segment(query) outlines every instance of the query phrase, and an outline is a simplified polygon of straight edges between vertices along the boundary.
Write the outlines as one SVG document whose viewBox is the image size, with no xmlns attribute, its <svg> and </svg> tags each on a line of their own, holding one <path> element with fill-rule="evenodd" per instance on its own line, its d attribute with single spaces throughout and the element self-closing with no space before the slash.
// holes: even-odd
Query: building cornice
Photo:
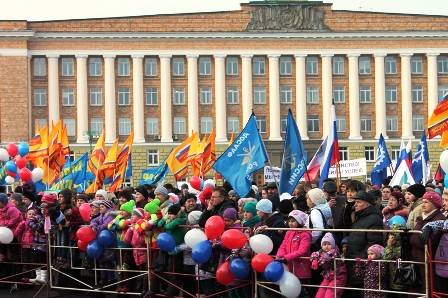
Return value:
<svg viewBox="0 0 448 298">
<path fill-rule="evenodd" d="M 18 30 L 4 31 L 0 30 L 0 39 L 28 39 L 34 37 L 35 33 L 34 31 L 16 31 Z"/>
</svg>

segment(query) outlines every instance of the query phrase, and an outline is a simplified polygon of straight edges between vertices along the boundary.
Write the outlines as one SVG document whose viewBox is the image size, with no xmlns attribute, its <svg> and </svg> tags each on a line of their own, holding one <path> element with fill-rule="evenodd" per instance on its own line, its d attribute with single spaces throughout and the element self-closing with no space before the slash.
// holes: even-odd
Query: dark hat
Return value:
<svg viewBox="0 0 448 298">
<path fill-rule="evenodd" d="M 421 184 L 415 183 L 417 184 L 410 185 L 406 190 L 406 192 L 408 192 L 412 194 L 417 198 L 422 198 L 426 191 L 426 187 Z"/>
<path fill-rule="evenodd" d="M 403 204 L 405 200 L 405 199 L 402 193 L 397 191 L 390 193 L 390 196 L 393 196 L 397 201 L 399 205 L 403 205 Z"/>
<path fill-rule="evenodd" d="M 360 190 L 354 197 L 354 199 L 363 200 L 373 205 L 375 202 L 375 198 L 369 193 L 363 190 Z"/>
<path fill-rule="evenodd" d="M 293 204 L 291 200 L 281 200 L 278 206 L 278 210 L 283 214 L 288 214 L 292 211 L 294 210 Z"/>
<path fill-rule="evenodd" d="M 62 204 L 60 205 L 60 209 L 63 213 L 64 212 L 69 209 L 71 209 L 74 207 L 70 204 Z"/>
<path fill-rule="evenodd" d="M 181 189 L 189 189 L 188 184 L 185 183 L 181 185 Z"/>
<path fill-rule="evenodd" d="M 78 194 L 76 199 L 79 200 L 81 199 L 82 200 L 86 203 L 88 202 L 88 199 L 86 195 L 84 194 Z"/>
<path fill-rule="evenodd" d="M 14 193 L 9 197 L 12 198 L 18 202 L 18 203 L 22 203 L 22 195 L 18 193 Z"/>
<path fill-rule="evenodd" d="M 58 193 L 58 195 L 62 195 L 64 196 L 64 200 L 67 200 L 67 202 L 70 198 L 70 201 L 73 195 L 71 191 L 72 190 L 66 189 L 63 190 Z"/>
<path fill-rule="evenodd" d="M 268 183 L 266 187 L 269 189 L 270 188 L 277 188 L 277 184 L 275 182 L 272 182 Z"/>
<path fill-rule="evenodd" d="M 31 201 L 33 202 L 35 201 L 35 197 L 34 193 L 26 191 L 25 189 L 22 194 L 23 196 L 27 198 Z"/>
<path fill-rule="evenodd" d="M 175 204 L 171 205 L 168 209 L 168 214 L 177 215 L 181 209 L 181 206 L 178 204 Z"/>
<path fill-rule="evenodd" d="M 138 192 L 144 196 L 146 200 L 148 197 L 148 191 L 146 187 L 147 186 L 141 185 L 135 188 L 135 192 Z"/>
<path fill-rule="evenodd" d="M 381 183 L 385 186 L 389 185 L 390 181 L 390 179 L 386 178 L 384 179 L 383 179 Z"/>
<path fill-rule="evenodd" d="M 191 193 L 187 193 L 182 199 L 181 201 L 181 205 L 186 205 L 184 204 L 188 201 L 186 200 L 193 199 L 194 199 L 195 203 L 197 200 L 197 198 L 195 194 Z"/>
<path fill-rule="evenodd" d="M 130 201 L 133 199 L 132 192 L 129 188 L 123 190 L 119 193 L 118 198 L 123 197 L 129 202 Z"/>
<path fill-rule="evenodd" d="M 2 193 L 0 193 L 0 203 L 7 204 L 9 200 L 8 196 L 6 194 Z"/>
<path fill-rule="evenodd" d="M 372 195 L 375 199 L 383 197 L 382 196 L 382 194 L 380 190 L 376 189 L 372 189 L 367 192 Z"/>
<path fill-rule="evenodd" d="M 327 183 L 326 181 L 323 187 L 323 190 L 327 192 L 328 193 L 333 193 L 337 192 L 337 187 L 336 183 L 332 181 L 328 181 Z"/>
</svg>

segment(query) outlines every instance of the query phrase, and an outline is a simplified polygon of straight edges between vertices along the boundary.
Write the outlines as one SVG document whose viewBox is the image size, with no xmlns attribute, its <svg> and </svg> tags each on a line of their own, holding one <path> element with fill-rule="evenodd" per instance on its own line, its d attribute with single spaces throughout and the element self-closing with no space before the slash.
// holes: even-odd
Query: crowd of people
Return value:
<svg viewBox="0 0 448 298">
<path fill-rule="evenodd" d="M 406 285 L 398 284 L 395 279 L 397 259 L 425 262 L 424 247 L 431 238 L 431 256 L 435 255 L 442 237 L 448 228 L 448 193 L 441 180 L 434 183 L 392 186 L 386 178 L 381 188 L 354 179 L 338 183 L 328 178 L 321 189 L 313 183 L 298 184 L 292 193 L 278 194 L 277 183 L 269 183 L 259 188 L 255 184 L 245 197 L 239 197 L 228 182 L 221 185 L 205 184 L 201 192 L 190 192 L 189 185 L 183 184 L 179 189 L 170 185 L 143 185 L 113 193 L 100 189 L 94 194 L 80 194 L 68 189 L 53 193 L 36 193 L 33 184 L 25 183 L 17 187 L 13 193 L 6 194 L 4 188 L 0 187 L 0 226 L 6 226 L 13 232 L 14 238 L 11 244 L 0 244 L 0 262 L 17 262 L 10 266 L 0 266 L 0 277 L 14 276 L 11 280 L 25 284 L 44 284 L 50 278 L 46 268 L 35 264 L 47 264 L 46 235 L 54 244 L 49 265 L 63 272 L 52 284 L 63 287 L 83 287 L 76 279 L 80 280 L 98 290 L 111 290 L 120 293 L 141 292 L 140 297 L 155 297 L 162 294 L 168 297 L 178 296 L 181 289 L 187 292 L 211 295 L 225 288 L 214 279 L 218 267 L 228 260 L 238 257 L 250 263 L 253 253 L 248 242 L 240 249 L 228 249 L 221 242 L 220 237 L 211 240 L 212 252 L 210 259 L 201 264 L 193 262 L 191 249 L 183 239 L 188 230 L 204 228 L 209 218 L 219 216 L 223 218 L 226 229 L 243 228 L 247 237 L 262 233 L 272 240 L 273 248 L 270 254 L 288 267 L 289 271 L 295 274 L 302 284 L 315 286 L 303 286 L 299 297 L 405 297 L 405 292 L 426 293 L 425 265 L 418 265 L 422 284 Z M 77 231 L 87 225 L 96 234 L 109 229 L 115 236 L 115 242 L 105 249 L 99 258 L 93 259 L 78 247 Z M 254 289 L 240 280 L 236 280 L 225 287 L 226 293 L 222 295 L 232 298 L 251 297 Z M 157 250 L 157 236 L 163 232 L 171 234 L 177 245 L 173 251 Z M 448 292 L 447 276 L 434 274 L 434 291 Z M 279 297 L 277 284 L 257 288 L 261 297 Z M 89 203 L 91 213 L 88 221 L 81 216 L 80 207 Z M 406 224 L 391 224 L 395 216 L 400 216 Z M 362 290 L 343 290 L 343 286 Z M 136 276 L 138 271 L 150 273 Z M 263 282 L 263 273 L 256 276 Z M 397 291 L 401 293 L 388 293 L 383 290 Z M 341 233 L 331 229 L 345 229 Z"/>
</svg>

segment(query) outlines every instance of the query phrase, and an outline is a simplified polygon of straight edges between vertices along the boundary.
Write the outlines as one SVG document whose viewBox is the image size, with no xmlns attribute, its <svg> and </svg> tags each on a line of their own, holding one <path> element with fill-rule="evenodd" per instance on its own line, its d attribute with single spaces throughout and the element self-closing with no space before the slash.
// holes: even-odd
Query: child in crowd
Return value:
<svg viewBox="0 0 448 298">
<path fill-rule="evenodd" d="M 151 248 L 158 248 L 156 240 L 161 231 L 162 230 L 157 228 L 157 222 L 162 219 L 162 213 L 159 209 L 160 201 L 159 199 L 154 199 L 147 203 L 144 207 L 144 215 L 145 227 L 141 226 L 145 231 L 145 241 L 150 244 Z"/>
<path fill-rule="evenodd" d="M 67 205 L 61 204 L 61 211 L 63 212 L 65 219 L 65 227 L 69 227 L 69 241 L 68 245 L 71 247 L 67 255 L 67 261 L 61 265 L 60 269 L 67 269 L 71 268 L 72 262 L 79 260 L 79 250 L 77 246 L 78 239 L 77 238 L 76 233 L 80 227 L 85 223 L 78 209 L 70 204 Z"/>
<path fill-rule="evenodd" d="M 255 231 L 261 224 L 261 220 L 258 215 L 257 212 L 256 205 L 257 203 L 253 201 L 248 201 L 243 207 L 244 213 L 244 217 L 242 222 L 242 226 L 245 227 L 251 228 L 251 234 L 250 232 L 251 236 Z"/>
<path fill-rule="evenodd" d="M 344 259 L 345 259 L 345 257 L 347 250 L 347 245 L 348 239 L 349 237 L 347 236 L 343 238 L 341 242 L 341 258 Z"/>
<path fill-rule="evenodd" d="M 311 267 L 314 271 L 321 265 L 323 269 L 322 273 L 323 277 L 323 280 L 319 289 L 315 297 L 318 298 L 331 297 L 335 297 L 339 298 L 342 297 L 343 289 L 336 289 L 332 287 L 345 287 L 347 279 L 347 274 L 345 266 L 341 260 L 334 260 L 340 257 L 339 250 L 335 243 L 334 236 L 330 233 L 326 233 L 321 241 L 321 248 L 319 251 L 311 253 L 311 259 L 312 263 Z"/>
<path fill-rule="evenodd" d="M 400 258 L 404 260 L 410 260 L 411 256 L 409 255 L 403 255 L 402 242 L 402 233 L 396 232 L 391 231 L 388 235 L 387 241 L 387 245 L 384 250 L 383 255 L 384 260 L 396 260 Z M 405 285 L 398 285 L 393 282 L 395 277 L 396 271 L 396 262 L 388 263 L 389 275 L 389 280 L 388 285 L 390 290 L 395 291 L 400 291 L 404 292 L 408 291 L 408 287 Z M 390 226 L 390 230 L 406 230 L 406 226 L 399 224 L 394 224 Z M 389 298 L 401 298 L 407 295 L 389 293 Z"/>
<path fill-rule="evenodd" d="M 34 217 L 36 213 L 34 209 L 29 209 L 27 212 L 27 218 L 21 222 L 19 224 L 16 228 L 14 235 L 18 240 L 21 244 L 22 260 L 23 263 L 30 263 L 31 261 L 31 245 L 33 242 L 34 237 L 34 233 L 33 229 L 29 225 L 29 220 Z M 28 283 L 31 276 L 30 272 L 26 272 L 21 280 Z M 23 267 L 23 272 L 30 270 L 30 265 L 24 264 Z"/>
<path fill-rule="evenodd" d="M 381 260 L 384 249 L 385 248 L 381 246 L 376 244 L 369 247 L 367 251 L 368 258 L 366 262 L 361 262 L 360 258 L 356 258 L 356 264 L 354 267 L 354 271 L 357 276 L 364 276 L 363 283 L 364 281 L 364 289 L 383 290 L 388 290 L 387 283 L 388 285 L 387 274 L 387 265 L 383 262 L 376 262 L 372 260 Z M 389 294 L 379 291 L 364 291 L 364 298 L 387 298 Z"/>
</svg>

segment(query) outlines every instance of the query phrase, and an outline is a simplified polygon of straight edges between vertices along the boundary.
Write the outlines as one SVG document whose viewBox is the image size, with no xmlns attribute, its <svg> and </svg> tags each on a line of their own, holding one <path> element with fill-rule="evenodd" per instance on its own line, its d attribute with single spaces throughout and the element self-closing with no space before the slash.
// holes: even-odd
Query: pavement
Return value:
<svg viewBox="0 0 448 298">
<path fill-rule="evenodd" d="M 44 287 L 38 294 L 40 287 L 36 286 L 29 286 L 25 288 L 19 285 L 17 291 L 10 291 L 10 287 L 0 289 L 0 298 L 30 298 L 34 297 L 39 298 L 46 298 L 69 297 L 74 298 L 78 297 L 93 298 L 107 298 L 130 297 L 136 297 L 135 293 L 133 294 L 101 293 L 100 291 L 88 292 L 84 291 L 72 290 L 52 289 Z"/>
</svg>

